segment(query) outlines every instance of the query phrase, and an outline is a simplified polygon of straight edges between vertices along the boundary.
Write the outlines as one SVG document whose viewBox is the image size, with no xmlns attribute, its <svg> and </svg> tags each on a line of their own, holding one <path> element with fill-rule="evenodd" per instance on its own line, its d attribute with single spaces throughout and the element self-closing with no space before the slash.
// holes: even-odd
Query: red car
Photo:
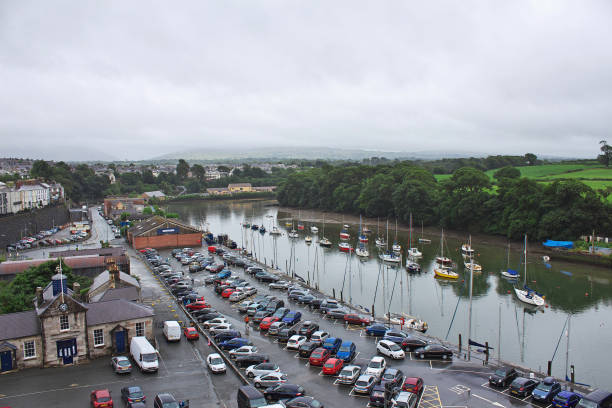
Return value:
<svg viewBox="0 0 612 408">
<path fill-rule="evenodd" d="M 216 253 L 217 247 L 215 246 L 209 246 L 208 248 L 208 252 L 211 253 Z"/>
<path fill-rule="evenodd" d="M 185 327 L 183 331 L 185 336 L 188 340 L 195 340 L 199 339 L 199 334 L 195 327 Z"/>
<path fill-rule="evenodd" d="M 103 408 L 107 407 L 109 408 L 113 408 L 113 402 L 110 393 L 108 389 L 104 389 L 100 390 L 95 390 L 91 392 L 91 406 L 95 408 Z"/>
<path fill-rule="evenodd" d="M 323 366 L 323 374 L 330 375 L 336 375 L 340 372 L 343 367 L 344 360 L 337 358 L 329 358 L 325 363 Z"/>
<path fill-rule="evenodd" d="M 328 350 L 320 347 L 316 349 L 311 353 L 309 360 L 310 365 L 315 366 L 322 366 L 326 360 L 327 361 L 330 358 L 331 354 L 330 350 Z"/>
<path fill-rule="evenodd" d="M 259 326 L 260 330 L 268 330 L 272 324 L 273 323 L 281 320 L 280 319 L 279 317 L 271 316 L 272 317 L 267 317 L 262 320 Z"/>
<path fill-rule="evenodd" d="M 206 308 L 210 308 L 210 305 L 205 303 L 204 301 L 197 301 L 186 305 L 186 308 L 189 310 L 201 310 Z"/>
<path fill-rule="evenodd" d="M 407 377 L 404 381 L 402 388 L 403 391 L 408 391 L 418 395 L 423 391 L 424 383 L 423 379 L 419 377 Z"/>
<path fill-rule="evenodd" d="M 224 298 L 229 298 L 230 295 L 236 291 L 236 289 L 234 288 L 228 288 L 224 290 L 223 289 L 222 296 Z"/>
<path fill-rule="evenodd" d="M 344 316 L 344 321 L 347 323 L 351 324 L 364 326 L 372 324 L 373 320 L 371 317 L 363 315 L 355 314 L 347 314 L 345 315 Z"/>
</svg>

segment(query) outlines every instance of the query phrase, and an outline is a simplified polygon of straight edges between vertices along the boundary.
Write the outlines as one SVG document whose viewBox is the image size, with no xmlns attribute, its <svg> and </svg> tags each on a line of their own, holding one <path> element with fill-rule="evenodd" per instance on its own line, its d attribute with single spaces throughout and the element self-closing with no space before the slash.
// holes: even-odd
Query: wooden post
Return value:
<svg viewBox="0 0 612 408">
<path fill-rule="evenodd" d="M 575 370 L 574 365 L 570 365 L 570 380 L 573 385 L 575 382 Z"/>
<path fill-rule="evenodd" d="M 335 290 L 335 288 L 332 288 L 333 299 L 336 299 Z"/>
<path fill-rule="evenodd" d="M 462 348 L 462 337 L 461 333 L 459 333 L 458 340 L 458 352 L 459 356 L 461 356 Z"/>
<path fill-rule="evenodd" d="M 549 360 L 547 366 L 547 375 L 550 376 L 551 376 L 552 366 L 552 362 L 553 361 Z"/>
<path fill-rule="evenodd" d="M 341 289 L 340 294 L 340 301 L 343 302 L 343 292 Z"/>
<path fill-rule="evenodd" d="M 485 363 L 488 364 L 489 356 L 489 343 L 487 342 L 485 342 L 486 349 L 485 354 L 486 354 L 485 359 Z"/>
<path fill-rule="evenodd" d="M 374 304 L 372 304 L 372 309 L 371 307 L 372 312 L 371 313 L 373 318 L 375 317 L 375 313 Z"/>
</svg>

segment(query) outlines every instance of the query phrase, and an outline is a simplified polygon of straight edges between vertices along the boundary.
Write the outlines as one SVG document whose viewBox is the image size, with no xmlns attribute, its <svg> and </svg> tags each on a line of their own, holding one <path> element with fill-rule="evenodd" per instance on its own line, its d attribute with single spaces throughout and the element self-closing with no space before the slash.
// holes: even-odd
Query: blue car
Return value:
<svg viewBox="0 0 612 408">
<path fill-rule="evenodd" d="M 220 279 L 225 279 L 231 276 L 231 271 L 227 270 L 222 270 L 222 271 L 216 274 L 215 277 L 215 278 Z"/>
<path fill-rule="evenodd" d="M 219 347 L 224 350 L 231 350 L 236 349 L 240 347 L 248 345 L 252 345 L 252 344 L 249 339 L 243 338 L 235 338 L 228 340 L 224 341 L 219 344 Z"/>
<path fill-rule="evenodd" d="M 560 383 L 556 381 L 553 377 L 547 377 L 542 380 L 532 392 L 532 399 L 535 401 L 545 403 L 550 403 L 555 396 L 562 390 Z"/>
<path fill-rule="evenodd" d="M 336 354 L 336 357 L 341 359 L 345 361 L 344 362 L 348 363 L 349 362 L 355 357 L 356 353 L 356 347 L 354 343 L 350 341 L 346 341 L 341 344 L 341 345 L 339 349 Z"/>
<path fill-rule="evenodd" d="M 291 326 L 297 323 L 301 320 L 301 312 L 297 311 L 289 311 L 281 320 Z"/>
<path fill-rule="evenodd" d="M 552 402 L 552 406 L 556 408 L 574 408 L 582 398 L 582 395 L 571 391 L 561 391 L 553 398 Z"/>
<path fill-rule="evenodd" d="M 336 338 L 330 337 L 326 339 L 322 345 L 323 348 L 328 350 L 330 351 L 332 355 L 336 354 L 341 346 L 342 342 L 342 338 Z"/>
<path fill-rule="evenodd" d="M 385 333 L 390 329 L 384 325 L 380 324 L 373 324 L 371 325 L 366 327 L 366 335 L 381 337 L 385 335 Z"/>
</svg>

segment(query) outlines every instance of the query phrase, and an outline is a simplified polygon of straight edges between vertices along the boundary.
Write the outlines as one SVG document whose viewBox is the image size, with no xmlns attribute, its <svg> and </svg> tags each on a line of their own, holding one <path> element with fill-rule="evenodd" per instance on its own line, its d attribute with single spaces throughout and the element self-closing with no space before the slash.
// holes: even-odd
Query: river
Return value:
<svg viewBox="0 0 612 408">
<path fill-rule="evenodd" d="M 296 240 L 288 238 L 290 214 L 279 210 L 271 201 L 201 201 L 168 204 L 168 210 L 179 214 L 180 219 L 218 234 L 227 234 L 241 246 L 247 247 L 261 261 L 270 265 L 275 262 L 282 271 L 290 270 L 328 294 L 335 290 L 336 297 L 357 305 L 362 305 L 370 309 L 373 304 L 378 317 L 388 310 L 418 317 L 429 323 L 428 334 L 457 344 L 459 333 L 463 336 L 464 348 L 468 337 L 469 271 L 464 269 L 460 248 L 463 240 L 445 238 L 445 252 L 458 266 L 459 280 L 455 282 L 439 281 L 433 277 L 433 260 L 440 252 L 440 235 L 424 234 L 432 243 L 418 246 L 423 253 L 421 274 L 410 274 L 405 269 L 381 264 L 374 241 L 377 231 L 376 225 L 367 225 L 372 231 L 368 245 L 370 257 L 365 261 L 338 251 L 339 234 L 342 223 L 325 223 L 325 236 L 332 241 L 332 248 L 318 247 L 316 236 L 310 246 L 303 240 L 310 232 L 311 222 L 305 221 L 305 229 Z M 576 382 L 612 389 L 608 351 L 612 342 L 612 294 L 611 271 L 605 268 L 555 261 L 554 256 L 547 266 L 539 255 L 527 256 L 527 282 L 530 287 L 545 295 L 547 306 L 535 311 L 519 301 L 513 291 L 513 283 L 500 276 L 500 271 L 508 267 L 508 251 L 502 246 L 473 241 L 476 262 L 482 265 L 484 271 L 474 274 L 472 310 L 472 340 L 483 344 L 487 341 L 492 348 L 490 356 L 545 372 L 548 360 L 553 360 L 552 371 L 557 378 L 565 378 L 566 366 L 575 365 Z M 509 251 L 509 267 L 520 271 L 519 286 L 523 284 L 524 272 L 522 246 L 513 242 L 513 250 Z M 240 227 L 245 219 L 270 229 L 276 222 L 283 235 L 275 237 Z M 304 214 L 304 219 L 315 219 L 321 237 L 323 228 L 320 216 L 311 211 Z M 359 225 L 350 222 L 351 243 L 355 248 Z M 405 249 L 409 238 L 408 231 L 398 231 L 397 239 Z M 389 225 L 389 242 L 395 239 L 395 225 Z M 419 227 L 413 233 L 413 242 L 422 235 Z M 380 233 L 386 235 L 385 225 L 380 224 Z"/>
</svg>

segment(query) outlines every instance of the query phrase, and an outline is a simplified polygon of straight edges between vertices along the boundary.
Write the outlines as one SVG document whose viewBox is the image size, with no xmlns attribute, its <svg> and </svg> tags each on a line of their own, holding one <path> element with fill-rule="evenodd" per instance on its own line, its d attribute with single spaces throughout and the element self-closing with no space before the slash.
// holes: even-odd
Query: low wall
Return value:
<svg viewBox="0 0 612 408">
<path fill-rule="evenodd" d="M 46 230 L 56 226 L 65 224 L 69 222 L 69 211 L 63 203 L 52 207 L 47 207 L 40 209 L 36 209 L 26 213 L 0 217 L 0 251 L 5 249 L 7 245 L 15 243 L 25 236 L 29 236 L 37 233 L 42 230 Z"/>
</svg>

